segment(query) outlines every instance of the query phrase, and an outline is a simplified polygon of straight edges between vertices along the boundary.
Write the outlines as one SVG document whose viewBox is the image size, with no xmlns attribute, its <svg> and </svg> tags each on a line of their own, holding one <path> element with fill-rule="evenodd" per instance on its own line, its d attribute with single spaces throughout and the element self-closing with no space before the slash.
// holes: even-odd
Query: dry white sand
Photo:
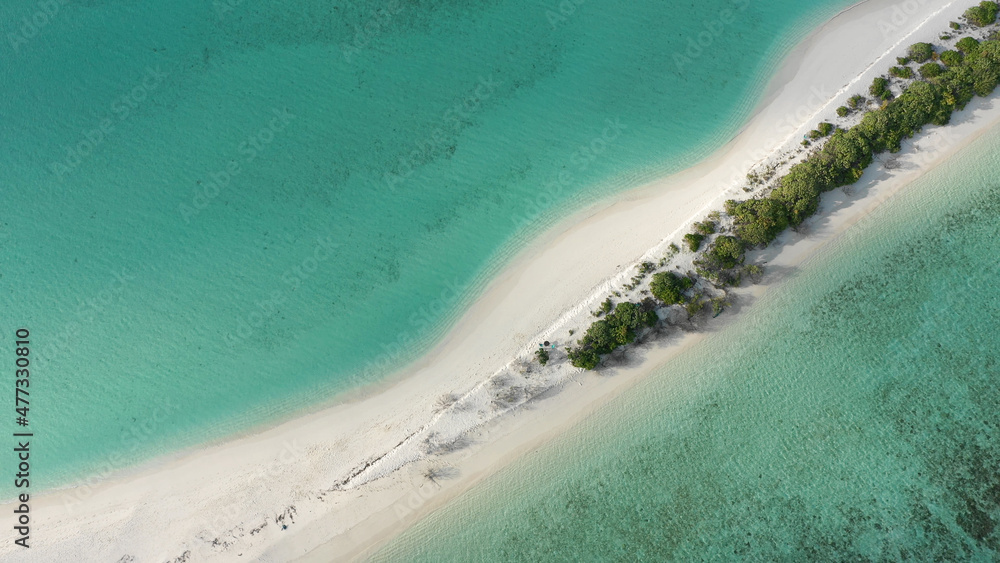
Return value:
<svg viewBox="0 0 1000 563">
<path fill-rule="evenodd" d="M 572 369 L 557 352 L 553 366 L 523 374 L 517 359 L 532 351 L 541 337 L 566 345 L 570 327 L 582 331 L 593 319 L 588 312 L 612 290 L 629 281 L 638 260 L 661 255 L 667 245 L 727 198 L 747 196 L 741 189 L 745 174 L 754 164 L 778 163 L 796 152 L 801 135 L 822 119 L 830 120 L 848 95 L 866 90 L 873 76 L 884 73 L 908 44 L 920 40 L 934 41 L 969 3 L 871 0 L 840 14 L 798 46 L 782 65 L 756 115 L 738 137 L 696 167 L 592 207 L 560 223 L 527 248 L 490 285 L 437 347 L 388 385 L 359 399 L 298 418 L 260 433 L 162 459 L 96 484 L 56 491 L 32 500 L 32 547 L 27 557 L 10 543 L 0 544 L 0 559 L 24 561 L 104 560 L 109 561 L 330 561 L 363 555 L 436 507 L 585 416 L 702 336 L 676 336 L 634 352 L 633 361 L 598 374 Z M 1000 121 L 1000 107 L 992 100 L 977 100 L 944 128 L 930 128 L 905 146 L 893 171 L 873 165 L 850 196 L 837 192 L 824 196 L 822 209 L 803 234 L 785 233 L 780 251 L 765 251 L 770 267 L 795 266 L 898 189 Z M 498 391 L 520 382 L 536 391 L 555 386 L 525 405 L 503 410 L 492 405 Z M 450 392 L 462 398 L 450 407 L 435 413 L 439 397 Z M 764 284 L 745 291 L 757 294 L 779 284 L 765 276 Z M 453 444 L 456 437 L 466 437 L 470 444 Z"/>
</svg>

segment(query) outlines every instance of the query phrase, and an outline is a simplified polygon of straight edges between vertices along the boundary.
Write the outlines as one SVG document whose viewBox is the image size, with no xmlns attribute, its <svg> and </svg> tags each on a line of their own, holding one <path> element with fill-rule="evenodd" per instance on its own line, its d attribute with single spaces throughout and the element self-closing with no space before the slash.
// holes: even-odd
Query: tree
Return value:
<svg viewBox="0 0 1000 563">
<path fill-rule="evenodd" d="M 905 79 L 909 79 L 913 77 L 913 72 L 911 68 L 907 66 L 895 66 L 890 68 L 890 74 L 895 77 Z"/>
<path fill-rule="evenodd" d="M 716 229 L 716 223 L 711 220 L 706 220 L 699 223 L 694 223 L 695 230 L 700 234 L 705 235 L 710 235 L 715 233 Z"/>
<path fill-rule="evenodd" d="M 705 237 L 703 235 L 695 233 L 689 233 L 684 236 L 684 240 L 691 252 L 696 252 L 700 249 L 701 244 Z"/>
<path fill-rule="evenodd" d="M 686 276 L 679 276 L 672 272 L 662 272 L 654 275 L 650 285 L 652 295 L 667 305 L 679 304 L 685 302 L 684 292 L 690 289 L 694 285 L 694 281 L 690 278 Z"/>
<path fill-rule="evenodd" d="M 997 2 L 989 1 L 983 1 L 977 6 L 969 8 L 964 14 L 967 20 L 974 25 L 980 27 L 984 27 L 992 24 L 996 21 L 1000 6 Z"/>
<path fill-rule="evenodd" d="M 910 46 L 908 52 L 909 58 L 918 63 L 923 63 L 931 59 L 935 53 L 932 45 L 928 43 L 917 43 Z"/>
<path fill-rule="evenodd" d="M 590 370 L 596 368 L 600 361 L 600 356 L 635 341 L 636 331 L 641 327 L 655 325 L 658 319 L 654 310 L 655 302 L 650 301 L 639 304 L 628 302 L 621 303 L 604 319 L 594 322 L 588 329 L 576 348 L 567 348 L 567 354 L 573 366 Z"/>
<path fill-rule="evenodd" d="M 978 53 L 980 42 L 972 37 L 964 37 L 956 43 L 956 48 L 963 53 L 967 55 Z"/>
<path fill-rule="evenodd" d="M 535 355 L 537 359 L 542 366 L 546 365 L 549 360 L 549 352 L 545 348 L 541 347 L 535 351 Z"/>
<path fill-rule="evenodd" d="M 963 60 L 963 55 L 961 52 L 952 50 L 946 50 L 940 54 L 940 59 L 946 66 L 951 67 L 957 66 L 961 64 Z"/>
<path fill-rule="evenodd" d="M 742 263 L 746 254 L 742 243 L 734 237 L 724 235 L 717 238 L 708 250 L 704 253 L 704 257 L 708 259 L 710 265 L 715 266 L 721 269 L 731 269 Z"/>
<path fill-rule="evenodd" d="M 892 99 L 892 94 L 890 89 L 888 80 L 884 77 L 876 77 L 873 81 L 872 85 L 869 88 L 869 94 L 878 99 L 887 100 Z"/>
<path fill-rule="evenodd" d="M 766 246 L 789 225 L 788 211 L 782 203 L 770 198 L 764 198 L 744 201 L 730 206 L 731 213 L 736 221 L 738 238 L 752 246 Z"/>
<path fill-rule="evenodd" d="M 598 365 L 600 361 L 600 355 L 589 349 L 576 348 L 574 349 L 568 349 L 567 354 L 573 366 L 589 370 L 594 370 Z"/>
<path fill-rule="evenodd" d="M 926 79 L 934 78 L 938 76 L 944 71 L 943 67 L 939 64 L 934 62 L 929 62 L 924 64 L 919 68 L 919 72 L 922 77 Z"/>
</svg>

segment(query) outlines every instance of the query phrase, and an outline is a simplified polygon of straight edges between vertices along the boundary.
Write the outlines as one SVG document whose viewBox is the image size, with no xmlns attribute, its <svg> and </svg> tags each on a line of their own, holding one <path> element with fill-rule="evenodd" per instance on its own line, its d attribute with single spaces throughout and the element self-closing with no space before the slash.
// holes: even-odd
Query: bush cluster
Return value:
<svg viewBox="0 0 1000 563">
<path fill-rule="evenodd" d="M 902 141 L 913 136 L 927 124 L 946 125 L 954 111 L 964 108 L 975 95 L 988 96 L 1000 83 L 1000 41 L 993 39 L 982 42 L 964 39 L 958 43 L 955 55 L 941 54 L 947 68 L 929 61 L 934 58 L 933 45 L 919 42 L 909 48 L 909 58 L 924 65 L 918 69 L 923 80 L 912 84 L 893 100 L 886 78 L 875 79 L 870 94 L 887 102 L 882 107 L 865 114 L 860 123 L 849 129 L 836 129 L 823 147 L 790 169 L 772 192 L 765 197 L 744 201 L 729 200 L 725 209 L 735 220 L 735 236 L 720 235 L 693 261 L 699 274 L 721 284 L 738 283 L 742 272 L 759 274 L 757 265 L 744 266 L 746 249 L 768 244 L 789 226 L 796 226 L 817 211 L 821 193 L 856 182 L 878 153 L 900 151 Z M 567 350 L 573 366 L 596 369 L 602 355 L 634 341 L 639 328 L 657 324 L 656 301 L 648 297 L 640 303 L 622 302 L 603 319 L 593 323 L 576 347 Z M 695 284 L 691 278 L 664 271 L 654 275 L 651 286 L 652 295 L 667 305 L 684 304 L 692 315 L 706 303 L 700 294 L 688 300 L 683 295 Z M 995 2 L 983 2 L 966 14 L 970 21 L 994 23 L 998 9 Z M 699 232 L 686 235 L 685 240 L 695 252 L 701 245 L 706 228 L 696 227 Z M 852 110 L 865 104 L 865 97 L 856 94 L 847 102 Z"/>
<path fill-rule="evenodd" d="M 997 2 L 991 1 L 983 1 L 977 6 L 972 7 L 967 10 L 964 15 L 968 21 L 977 26 L 982 27 L 990 25 L 996 21 L 1000 6 Z"/>
<path fill-rule="evenodd" d="M 626 302 L 618 304 L 604 319 L 597 321 L 590 326 L 576 348 L 569 348 L 567 352 L 572 365 L 590 370 L 595 369 L 600 361 L 600 356 L 611 352 L 619 347 L 632 343 L 636 339 L 638 329 L 644 326 L 651 327 L 657 323 L 658 317 L 655 312 L 656 303 L 651 298 L 639 303 Z"/>
<path fill-rule="evenodd" d="M 975 95 L 985 96 L 991 93 L 1000 82 L 1000 41 L 987 41 L 973 46 L 967 41 L 968 55 L 946 68 L 931 62 L 920 69 L 926 81 L 915 82 L 898 97 L 881 108 L 870 112 L 853 128 L 836 130 L 821 150 L 795 166 L 778 181 L 778 187 L 765 198 L 727 202 L 727 212 L 735 219 L 737 240 L 745 247 L 765 246 L 788 226 L 796 226 L 817 211 L 821 193 L 856 182 L 873 159 L 874 155 L 887 151 L 895 152 L 900 149 L 902 140 L 913 136 L 926 124 L 947 125 L 954 110 L 963 108 Z M 703 261 L 710 265 L 718 264 L 709 251 Z M 879 83 L 877 79 L 871 93 L 876 96 Z M 735 262 L 731 261 L 725 267 L 732 268 Z"/>
</svg>

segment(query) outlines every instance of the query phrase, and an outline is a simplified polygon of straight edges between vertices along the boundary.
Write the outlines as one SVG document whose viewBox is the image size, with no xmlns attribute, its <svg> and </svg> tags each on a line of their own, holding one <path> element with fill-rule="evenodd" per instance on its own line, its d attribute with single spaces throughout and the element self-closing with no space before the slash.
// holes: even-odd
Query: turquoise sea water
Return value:
<svg viewBox="0 0 1000 563">
<path fill-rule="evenodd" d="M 382 377 L 431 345 L 497 268 L 533 234 L 584 203 L 691 164 L 729 138 L 747 118 L 781 55 L 818 23 L 849 3 L 845 0 L 749 2 L 722 0 L 688 3 L 590 1 L 555 3 L 514 1 L 477 3 L 438 1 L 179 0 L 141 5 L 113 0 L 69 1 L 0 4 L 0 25 L 7 39 L 0 57 L 0 188 L 4 205 L 0 225 L 1 340 L 10 346 L 16 327 L 31 330 L 33 382 L 29 429 L 37 431 L 34 488 L 57 486 L 85 473 L 103 475 L 159 453 L 238 432 Z M 672 56 L 679 51 L 694 57 L 680 66 Z"/>
<path fill-rule="evenodd" d="M 702 345 L 693 348 L 571 430 L 422 521 L 381 551 L 376 560 L 413 561 L 745 561 L 996 561 L 1000 556 L 1000 265 L 1000 130 L 995 130 L 888 201 Z"/>
</svg>

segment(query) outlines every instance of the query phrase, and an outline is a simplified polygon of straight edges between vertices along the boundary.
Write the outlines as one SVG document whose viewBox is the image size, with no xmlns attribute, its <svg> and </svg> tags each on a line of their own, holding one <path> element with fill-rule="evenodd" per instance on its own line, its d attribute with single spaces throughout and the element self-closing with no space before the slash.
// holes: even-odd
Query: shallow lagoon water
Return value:
<svg viewBox="0 0 1000 563">
<path fill-rule="evenodd" d="M 205 2 L 185 0 L 150 5 L 100 0 L 63 3 L 42 18 L 39 4 L 3 3 L 0 24 L 8 38 L 0 64 L 4 82 L 0 105 L 0 183 L 5 207 L 0 229 L 0 304 L 4 309 L 3 335 L 25 326 L 34 340 L 31 428 L 43 435 L 33 453 L 39 472 L 35 488 L 68 484 L 81 475 L 102 476 L 161 453 L 239 433 L 379 379 L 429 348 L 498 269 L 535 234 L 582 205 L 692 164 L 729 139 L 745 121 L 784 52 L 847 1 L 749 3 L 723 0 L 689 3 L 588 1 L 561 18 L 545 3 L 418 1 L 353 2 L 260 0 Z M 687 65 L 673 59 L 719 21 L 724 8 L 737 14 Z"/>
<path fill-rule="evenodd" d="M 1000 554 L 1000 315 L 1000 178 L 1000 130 L 993 131 L 886 202 L 737 317 L 733 323 L 677 358 L 577 426 L 430 515 L 380 551 L 375 561 L 663 561 L 667 560 L 838 561 L 996 561 Z"/>
</svg>

